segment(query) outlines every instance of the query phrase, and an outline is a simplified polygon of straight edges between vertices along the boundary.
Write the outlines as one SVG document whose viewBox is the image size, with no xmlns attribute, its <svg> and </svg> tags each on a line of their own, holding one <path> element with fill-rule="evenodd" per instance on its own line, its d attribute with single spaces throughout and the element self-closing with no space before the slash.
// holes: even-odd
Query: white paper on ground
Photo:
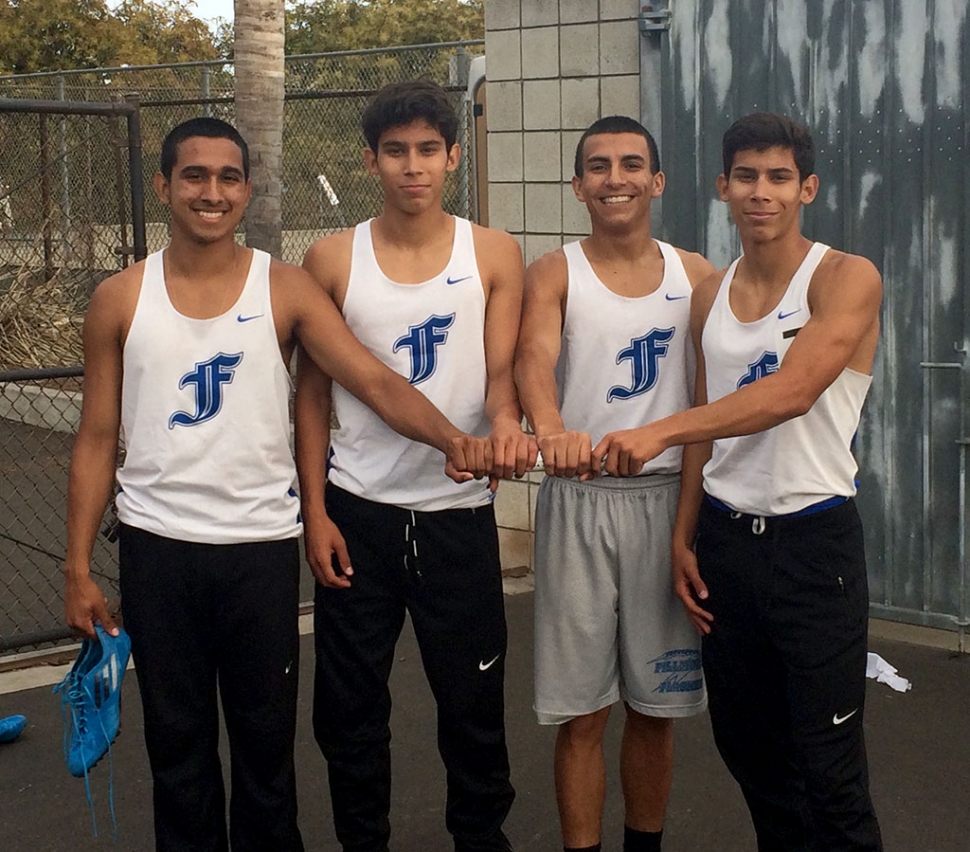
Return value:
<svg viewBox="0 0 970 852">
<path fill-rule="evenodd" d="M 912 686 L 908 680 L 896 674 L 897 670 L 879 655 L 869 652 L 867 659 L 867 667 L 866 676 L 879 682 L 885 683 L 895 690 L 901 692 L 909 691 Z"/>
</svg>

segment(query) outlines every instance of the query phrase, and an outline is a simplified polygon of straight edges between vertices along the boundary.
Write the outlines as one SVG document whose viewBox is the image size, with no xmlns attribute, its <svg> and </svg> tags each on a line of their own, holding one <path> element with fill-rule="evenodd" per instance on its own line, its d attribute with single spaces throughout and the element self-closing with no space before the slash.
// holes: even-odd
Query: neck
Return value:
<svg viewBox="0 0 970 852">
<path fill-rule="evenodd" d="M 385 203 L 381 215 L 377 217 L 376 224 L 383 238 L 393 244 L 405 247 L 418 247 L 432 241 L 442 233 L 451 217 L 439 206 L 414 214 L 406 213 Z"/>
<path fill-rule="evenodd" d="M 789 281 L 811 247 L 812 242 L 797 231 L 782 238 L 765 242 L 755 242 L 742 240 L 743 256 L 740 265 L 744 265 L 744 278 L 752 284 L 772 287 Z"/>
<path fill-rule="evenodd" d="M 597 255 L 624 261 L 636 261 L 655 253 L 657 249 L 651 235 L 649 220 L 645 225 L 637 227 L 628 231 L 606 231 L 593 225 L 591 236 L 585 239 L 583 243 Z"/>
<path fill-rule="evenodd" d="M 230 238 L 213 243 L 200 243 L 173 231 L 166 255 L 166 261 L 170 270 L 185 279 L 197 280 L 202 284 L 220 279 L 234 266 L 238 251 L 246 251 L 243 247 L 239 246 Z"/>
</svg>

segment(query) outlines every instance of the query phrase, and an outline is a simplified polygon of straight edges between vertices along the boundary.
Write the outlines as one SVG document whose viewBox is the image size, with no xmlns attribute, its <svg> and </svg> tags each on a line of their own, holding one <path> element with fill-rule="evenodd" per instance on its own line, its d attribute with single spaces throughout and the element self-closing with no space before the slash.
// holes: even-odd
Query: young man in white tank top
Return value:
<svg viewBox="0 0 970 852">
<path fill-rule="evenodd" d="M 91 299 L 84 326 L 84 408 L 72 456 L 69 481 L 65 608 L 68 625 L 91 637 L 96 621 L 117 635 L 102 592 L 90 575 L 90 554 L 117 477 L 122 604 L 145 715 L 145 734 L 153 778 L 155 845 L 159 852 L 301 850 L 293 767 L 298 667 L 299 511 L 295 467 L 289 444 L 289 364 L 297 341 L 336 379 L 381 414 L 391 427 L 446 452 L 450 474 L 462 481 L 486 472 L 487 441 L 457 430 L 429 401 L 371 355 L 350 333 L 333 303 L 303 270 L 236 244 L 234 236 L 251 194 L 247 145 L 234 127 L 216 119 L 199 117 L 175 127 L 163 141 L 161 169 L 153 181 L 157 196 L 171 211 L 170 245 L 102 283 Z M 218 751 L 218 694 L 230 739 L 233 784 L 227 833 L 223 778 Z M 119 429 L 124 433 L 127 456 L 116 471 Z"/>
<path fill-rule="evenodd" d="M 439 749 L 448 773 L 446 824 L 457 852 L 500 852 L 511 848 L 501 828 L 513 800 L 504 730 L 504 673 L 506 631 L 492 492 L 481 483 L 455 484 L 444 478 L 421 446 L 396 437 L 313 367 L 299 371 L 297 401 L 297 459 L 302 487 L 308 561 L 318 581 L 315 598 L 316 673 L 313 729 L 327 762 L 336 834 L 345 851 L 386 852 L 390 833 L 390 695 L 387 681 L 406 611 L 410 615 L 437 707 Z M 447 214 L 441 207 L 445 179 L 458 166 L 457 118 L 443 90 L 431 82 L 417 81 L 385 86 L 362 114 L 367 169 L 380 179 L 384 203 L 379 217 L 312 245 L 303 264 L 339 306 L 352 331 L 372 351 L 468 431 L 488 438 L 493 476 L 522 475 L 536 461 L 536 444 L 524 434 L 511 370 L 521 304 L 522 260 L 514 238 Z M 331 404 L 340 427 L 333 434 L 325 488 Z"/>
<path fill-rule="evenodd" d="M 592 476 L 590 449 L 610 429 L 638 426 L 690 406 L 693 375 L 688 310 L 693 285 L 714 271 L 705 258 L 651 238 L 650 205 L 665 187 L 656 144 L 644 127 L 630 117 L 612 116 L 598 120 L 584 134 L 577 147 L 573 189 L 590 213 L 592 236 L 541 257 L 529 267 L 522 327 L 516 361 L 516 377 L 523 405 L 534 428 L 546 470 L 536 509 L 536 710 L 541 724 L 558 724 L 554 774 L 565 850 L 599 851 L 605 776 L 602 736 L 613 703 L 622 698 L 626 716 L 620 763 L 625 805 L 624 851 L 659 851 L 672 774 L 674 717 L 701 713 L 706 706 L 698 639 L 673 592 L 669 546 L 679 486 L 681 451 L 677 447 L 625 479 Z"/>
<path fill-rule="evenodd" d="M 716 184 L 738 227 L 744 254 L 725 272 L 714 275 L 695 289 L 691 323 L 698 359 L 696 407 L 637 431 L 607 435 L 593 451 L 608 471 L 622 473 L 675 445 L 684 444 L 685 478 L 673 544 L 677 593 L 704 639 L 703 650 L 713 728 L 719 751 L 746 796 L 761 850 L 869 852 L 883 848 L 869 792 L 863 732 L 868 596 L 862 530 L 854 502 L 856 465 L 850 450 L 871 376 L 879 329 L 881 277 L 869 260 L 813 243 L 801 234 L 799 215 L 818 193 L 813 140 L 806 128 L 784 116 L 760 113 L 741 118 L 724 134 L 724 171 Z"/>
</svg>

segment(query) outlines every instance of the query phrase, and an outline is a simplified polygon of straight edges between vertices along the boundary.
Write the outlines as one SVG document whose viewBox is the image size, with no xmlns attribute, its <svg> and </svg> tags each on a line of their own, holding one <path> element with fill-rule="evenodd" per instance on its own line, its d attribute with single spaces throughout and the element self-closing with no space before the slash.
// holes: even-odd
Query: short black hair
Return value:
<svg viewBox="0 0 970 852">
<path fill-rule="evenodd" d="M 633 133 L 641 136 L 646 140 L 650 159 L 651 172 L 655 174 L 661 171 L 659 151 L 656 142 L 651 134 L 641 123 L 630 117 L 621 115 L 613 115 L 598 119 L 584 132 L 579 141 L 576 149 L 574 167 L 574 173 L 576 177 L 582 177 L 584 171 L 583 166 L 584 144 L 591 135 L 608 134 Z"/>
<path fill-rule="evenodd" d="M 426 78 L 410 81 L 391 83 L 381 88 L 366 106 L 361 118 L 361 126 L 368 147 L 376 154 L 381 135 L 390 128 L 406 126 L 415 121 L 424 120 L 441 134 L 449 151 L 456 141 L 458 130 L 458 117 L 447 94 L 441 86 Z"/>
<path fill-rule="evenodd" d="M 186 140 L 193 137 L 220 138 L 229 139 L 239 147 L 242 156 L 244 177 L 248 181 L 250 169 L 248 146 L 239 132 L 231 125 L 220 119 L 204 116 L 187 120 L 177 125 L 167 134 L 162 144 L 160 170 L 167 181 L 171 180 L 172 172 L 178 156 L 178 146 Z"/>
<path fill-rule="evenodd" d="M 748 114 L 734 122 L 724 134 L 722 141 L 723 173 L 728 179 L 736 154 L 741 151 L 752 150 L 761 152 L 775 146 L 791 149 L 801 182 L 814 173 L 816 151 L 814 141 L 807 127 L 784 115 L 766 112 Z"/>
</svg>

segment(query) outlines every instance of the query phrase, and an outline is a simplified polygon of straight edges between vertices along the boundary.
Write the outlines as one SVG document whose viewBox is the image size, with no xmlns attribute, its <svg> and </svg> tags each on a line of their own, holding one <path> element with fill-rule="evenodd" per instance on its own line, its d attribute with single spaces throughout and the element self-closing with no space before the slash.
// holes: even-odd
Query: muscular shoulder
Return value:
<svg viewBox="0 0 970 852">
<path fill-rule="evenodd" d="M 675 247 L 676 250 L 684 266 L 690 285 L 695 287 L 706 278 L 716 271 L 713 265 L 701 254 Z"/>
<path fill-rule="evenodd" d="M 847 283 L 858 282 L 865 286 L 881 286 L 881 276 L 878 270 L 870 260 L 862 256 L 848 253 L 833 249 L 829 249 L 820 263 L 813 278 L 813 282 L 818 281 L 825 282 L 829 281 Z"/>
<path fill-rule="evenodd" d="M 284 289 L 291 292 L 314 286 L 312 276 L 302 267 L 271 258 L 270 269 L 270 285 L 273 290 Z"/>
<path fill-rule="evenodd" d="M 478 266 L 483 278 L 490 278 L 496 273 L 506 273 L 511 270 L 516 270 L 520 275 L 523 266 L 521 249 L 516 239 L 506 232 L 472 223 L 472 234 Z"/>
<path fill-rule="evenodd" d="M 705 276 L 695 283 L 691 298 L 691 309 L 692 325 L 699 329 L 703 328 L 712 306 L 725 273 L 727 269 L 715 270 L 711 264 L 707 263 L 710 271 Z"/>
<path fill-rule="evenodd" d="M 830 249 L 822 259 L 812 277 L 809 293 L 810 302 L 812 307 L 821 300 L 828 301 L 841 301 L 847 298 L 853 302 L 861 301 L 870 302 L 878 305 L 881 300 L 882 290 L 882 281 L 880 273 L 873 263 L 865 257 L 836 250 Z"/>
<path fill-rule="evenodd" d="M 480 226 L 472 222 L 472 233 L 477 265 L 485 290 L 487 300 L 491 300 L 492 296 L 498 293 L 508 294 L 517 299 L 521 297 L 523 282 L 523 263 L 521 250 L 517 240 L 506 232 Z"/>
<path fill-rule="evenodd" d="M 304 258 L 303 268 L 326 290 L 332 294 L 336 290 L 346 287 L 350 272 L 355 228 L 353 228 L 322 238 L 311 245 Z"/>
<path fill-rule="evenodd" d="M 92 296 L 86 316 L 86 322 L 96 322 L 103 327 L 110 326 L 126 331 L 132 320 L 139 296 L 145 269 L 145 261 L 140 261 L 109 277 L 99 284 Z"/>
<path fill-rule="evenodd" d="M 475 246 L 476 254 L 480 255 L 479 262 L 488 261 L 491 256 L 510 257 L 521 259 L 521 250 L 516 239 L 506 232 L 496 229 L 485 227 L 471 222 L 473 239 Z"/>
<path fill-rule="evenodd" d="M 557 287 L 565 288 L 568 278 L 568 265 L 564 251 L 560 248 L 541 256 L 530 264 L 527 269 L 527 281 L 530 286 Z"/>
</svg>

